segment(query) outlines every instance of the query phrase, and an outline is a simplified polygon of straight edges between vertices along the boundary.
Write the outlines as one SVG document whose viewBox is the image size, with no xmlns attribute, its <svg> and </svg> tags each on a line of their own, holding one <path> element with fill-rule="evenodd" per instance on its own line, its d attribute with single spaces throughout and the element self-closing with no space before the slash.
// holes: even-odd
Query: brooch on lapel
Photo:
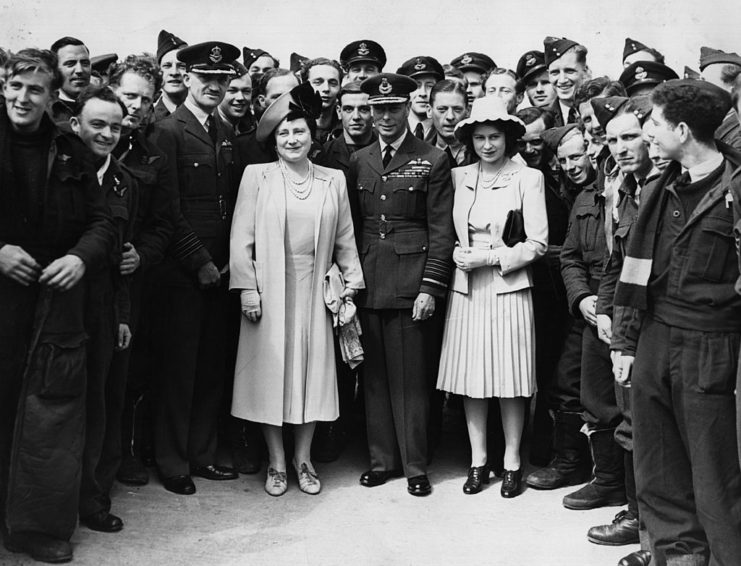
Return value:
<svg viewBox="0 0 741 566">
<path fill-rule="evenodd" d="M 122 199 L 129 188 L 126 186 L 122 186 L 121 179 L 114 173 L 113 178 L 114 183 L 113 188 L 114 193 Z"/>
</svg>

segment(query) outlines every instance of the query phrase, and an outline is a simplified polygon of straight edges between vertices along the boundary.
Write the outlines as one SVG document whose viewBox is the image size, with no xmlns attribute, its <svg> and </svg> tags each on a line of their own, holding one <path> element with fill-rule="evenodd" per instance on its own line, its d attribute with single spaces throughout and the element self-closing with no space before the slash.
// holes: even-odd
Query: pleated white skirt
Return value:
<svg viewBox="0 0 741 566">
<path fill-rule="evenodd" d="M 535 338 L 533 320 L 533 307 L 530 289 L 501 294 L 494 292 L 493 278 L 501 277 L 493 268 L 478 268 L 469 273 L 468 295 L 451 291 L 449 297 L 437 386 L 441 390 L 474 398 L 507 398 L 532 396 L 536 390 L 534 367 L 535 361 Z"/>
</svg>

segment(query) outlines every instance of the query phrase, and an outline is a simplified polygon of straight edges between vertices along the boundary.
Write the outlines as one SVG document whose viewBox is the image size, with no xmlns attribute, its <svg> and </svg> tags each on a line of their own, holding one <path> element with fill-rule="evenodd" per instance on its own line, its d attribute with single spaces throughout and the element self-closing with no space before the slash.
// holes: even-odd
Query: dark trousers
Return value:
<svg viewBox="0 0 741 566">
<path fill-rule="evenodd" d="M 432 318 L 423 322 L 412 322 L 412 310 L 384 310 L 360 309 L 365 354 L 364 379 L 367 430 L 371 469 L 379 471 L 402 469 L 407 477 L 426 474 L 428 454 L 428 429 L 430 397 L 433 386 L 432 375 L 439 361 L 431 353 L 438 352 L 443 311 L 438 309 Z"/>
<path fill-rule="evenodd" d="M 598 338 L 596 326 L 585 325 L 582 336 L 581 381 L 580 399 L 584 408 L 583 417 L 590 429 L 597 430 L 615 428 L 621 419 L 621 413 L 616 401 L 615 390 L 615 384 L 609 346 Z"/>
<path fill-rule="evenodd" d="M 114 290 L 110 278 L 103 274 L 91 281 L 86 307 L 87 330 L 90 337 L 87 348 L 86 434 L 82 465 L 79 511 L 81 517 L 86 517 L 100 511 L 109 511 L 111 505 L 109 496 L 115 474 L 109 470 L 113 450 L 120 447 L 120 427 L 113 424 L 116 419 L 120 420 L 120 412 L 116 415 L 111 414 L 109 403 L 121 407 L 123 403 L 124 385 L 110 382 L 117 332 L 114 309 Z M 103 453 L 107 464 L 101 467 Z"/>
<path fill-rule="evenodd" d="M 226 312 L 228 295 L 224 287 L 202 290 L 193 285 L 189 286 L 163 286 L 157 296 L 158 307 L 163 310 L 159 319 L 164 327 L 158 329 L 157 335 L 161 342 L 160 352 L 163 356 L 155 423 L 155 456 L 161 475 L 167 477 L 189 474 L 189 465 L 214 465 L 217 445 L 218 419 L 224 384 Z"/>
<path fill-rule="evenodd" d="M 583 331 L 585 324 L 584 320 L 570 318 L 568 329 L 556 370 L 556 380 L 550 392 L 550 404 L 553 411 L 574 412 L 583 413 L 583 408 L 580 398 Z"/>
<path fill-rule="evenodd" d="M 692 331 L 669 326 L 647 317 L 642 328 L 637 347 L 632 380 L 635 470 L 639 510 L 653 543 L 655 564 L 706 564 L 712 554 L 715 564 L 726 566 L 741 564 L 741 475 L 737 454 L 734 389 L 740 334 Z"/>
</svg>

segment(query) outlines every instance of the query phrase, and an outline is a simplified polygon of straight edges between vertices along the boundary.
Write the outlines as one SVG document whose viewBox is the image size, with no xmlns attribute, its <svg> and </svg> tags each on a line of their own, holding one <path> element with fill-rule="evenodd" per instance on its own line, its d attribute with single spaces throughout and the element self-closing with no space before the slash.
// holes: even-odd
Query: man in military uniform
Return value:
<svg viewBox="0 0 741 566">
<path fill-rule="evenodd" d="M 436 134 L 431 141 L 432 145 L 445 152 L 448 157 L 451 168 L 469 164 L 471 159 L 465 145 L 458 140 L 454 134 L 455 126 L 467 116 L 468 110 L 467 93 L 465 89 L 460 83 L 446 79 L 438 82 L 433 88 L 430 94 L 430 107 L 429 114 L 432 119 Z"/>
<path fill-rule="evenodd" d="M 544 40 L 544 52 L 545 64 L 548 68 L 549 78 L 555 90 L 557 98 L 549 109 L 554 113 L 556 127 L 577 122 L 579 117 L 578 110 L 574 103 L 575 94 L 583 82 L 591 78 L 591 72 L 587 64 L 587 48 L 573 40 L 548 36 Z"/>
<path fill-rule="evenodd" d="M 345 82 L 362 81 L 378 74 L 382 71 L 387 61 L 385 52 L 381 45 L 374 41 L 370 40 L 358 40 L 346 45 L 341 52 L 340 57 L 340 63 L 345 73 Z"/>
<path fill-rule="evenodd" d="M 703 79 L 712 83 L 721 88 L 730 92 L 736 79 L 741 75 L 741 56 L 735 53 L 728 53 L 707 47 L 701 47 L 700 65 L 701 75 Z M 739 124 L 739 117 L 734 108 L 731 107 L 714 137 L 738 150 L 741 150 L 741 128 Z"/>
<path fill-rule="evenodd" d="M 474 99 L 484 96 L 483 81 L 484 76 L 493 69 L 497 67 L 496 63 L 486 54 L 474 52 L 467 52 L 453 59 L 449 65 L 461 71 L 468 84 L 467 94 L 469 108 Z"/>
<path fill-rule="evenodd" d="M 622 58 L 623 67 L 626 68 L 638 61 L 651 61 L 664 64 L 665 60 L 664 55 L 657 50 L 642 43 L 642 42 L 626 37 Z"/>
<path fill-rule="evenodd" d="M 238 62 L 234 62 L 233 66 L 236 74 L 231 79 L 227 88 L 225 97 L 218 107 L 218 116 L 225 124 L 233 129 L 235 136 L 251 132 L 255 128 L 256 124 L 252 111 L 252 95 L 253 91 L 252 80 L 245 66 Z"/>
<path fill-rule="evenodd" d="M 520 89 L 525 92 L 531 105 L 537 107 L 547 108 L 553 104 L 556 99 L 556 94 L 553 86 L 550 82 L 543 52 L 534 50 L 527 52 L 520 57 L 516 69 L 516 73 L 520 81 Z"/>
<path fill-rule="evenodd" d="M 62 122 L 66 124 L 74 112 L 74 105 L 77 97 L 82 90 L 90 84 L 91 72 L 91 63 L 89 51 L 82 41 L 73 37 L 66 36 L 55 41 L 49 49 L 57 55 L 59 70 L 63 77 L 63 81 L 58 94 L 58 98 L 51 106 L 52 119 L 56 122 Z"/>
<path fill-rule="evenodd" d="M 666 81 L 679 78 L 676 72 L 669 67 L 662 63 L 647 61 L 638 61 L 625 68 L 619 79 L 624 86 L 629 97 L 646 96 L 659 84 Z"/>
<path fill-rule="evenodd" d="M 321 145 L 341 132 L 340 121 L 336 109 L 336 105 L 342 82 L 343 72 L 338 62 L 325 58 L 317 58 L 306 61 L 303 65 L 301 73 L 302 81 L 310 83 L 316 92 L 320 94 L 322 101 L 322 109 L 320 115 L 317 119 L 317 125 L 314 139 Z"/>
<path fill-rule="evenodd" d="M 420 496 L 430 494 L 431 486 L 427 477 L 429 401 L 439 360 L 429 352 L 438 350 L 442 334 L 443 304 L 452 267 L 452 253 L 455 239 L 452 218 L 453 192 L 448 159 L 445 153 L 424 143 L 407 131 L 407 120 L 410 109 L 409 94 L 418 87 L 415 81 L 402 75 L 385 73 L 363 81 L 361 89 L 369 95 L 379 140 L 354 154 L 351 162 L 348 185 L 367 290 L 358 295 L 366 361 L 364 369 L 367 427 L 371 468 L 359 478 L 362 485 L 372 488 L 402 474 L 407 477 L 409 494 Z"/>
<path fill-rule="evenodd" d="M 185 101 L 170 117 L 157 123 L 153 136 L 156 145 L 166 152 L 168 162 L 175 165 L 183 220 L 177 228 L 168 255 L 160 267 L 161 288 L 158 302 L 163 311 L 163 327 L 157 334 L 160 338 L 163 363 L 155 431 L 155 455 L 164 487 L 176 493 L 191 494 L 196 491 L 190 474 L 213 480 L 235 479 L 237 475 L 230 469 L 215 465 L 217 419 L 223 392 L 227 290 L 222 281 L 228 265 L 228 244 L 231 214 L 238 180 L 231 134 L 214 116 L 234 72 L 232 63 L 240 54 L 235 46 L 220 42 L 208 42 L 184 48 L 177 55 L 187 66 L 185 81 L 189 91 Z"/>
<path fill-rule="evenodd" d="M 409 129 L 418 139 L 430 142 L 436 133 L 428 113 L 430 105 L 430 92 L 437 82 L 444 79 L 444 72 L 442 66 L 435 58 L 424 56 L 418 56 L 410 59 L 402 64 L 397 73 L 411 78 L 417 83 L 417 88 L 411 95 L 411 104 L 408 119 Z"/>
<path fill-rule="evenodd" d="M 154 107 L 153 121 L 158 121 L 172 114 L 175 110 L 184 100 L 187 95 L 187 88 L 184 83 L 183 78 L 186 69 L 184 63 L 177 58 L 178 51 L 188 45 L 185 41 L 165 30 L 161 30 L 158 37 L 158 44 L 156 56 L 162 72 L 162 89 L 160 97 Z"/>
<path fill-rule="evenodd" d="M 243 47 L 242 52 L 244 65 L 247 69 L 248 74 L 256 79 L 260 76 L 264 74 L 270 70 L 279 68 L 280 64 L 279 60 L 263 49 Z"/>
<path fill-rule="evenodd" d="M 716 144 L 714 134 L 732 104 L 727 92 L 706 81 L 675 80 L 659 85 L 652 94 L 651 137 L 663 157 L 674 160 L 661 175 L 654 190 L 642 200 L 615 293 L 615 307 L 627 307 L 627 315 L 614 323 L 623 326 L 624 341 L 615 361 L 615 379 L 621 384 L 631 383 L 635 472 L 640 515 L 648 530 L 652 546 L 652 565 L 741 564 L 741 475 L 737 451 L 735 400 L 736 376 L 741 329 L 741 299 L 733 289 L 739 274 L 734 250 L 732 205 L 740 195 L 732 193 L 731 173 L 741 165 L 738 153 Z"/>
</svg>

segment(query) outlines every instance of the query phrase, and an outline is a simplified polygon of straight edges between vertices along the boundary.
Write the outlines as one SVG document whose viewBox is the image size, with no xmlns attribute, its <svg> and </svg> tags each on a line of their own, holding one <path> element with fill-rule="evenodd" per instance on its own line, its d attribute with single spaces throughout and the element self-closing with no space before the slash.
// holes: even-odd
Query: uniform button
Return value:
<svg viewBox="0 0 741 566">
<path fill-rule="evenodd" d="M 194 163 L 193 165 L 194 167 L 198 167 L 200 165 L 198 163 Z"/>
<path fill-rule="evenodd" d="M 387 180 L 387 176 L 385 175 L 381 177 L 381 180 L 384 182 L 388 181 Z"/>
<path fill-rule="evenodd" d="M 380 239 L 384 239 L 386 238 L 386 234 L 383 233 L 379 235 Z"/>
<path fill-rule="evenodd" d="M 422 246 L 422 251 L 427 251 L 427 246 Z"/>
<path fill-rule="evenodd" d="M 679 210 L 674 210 L 672 214 L 673 217 L 675 218 L 679 218 L 680 216 L 681 215 Z"/>
<path fill-rule="evenodd" d="M 380 219 L 382 221 L 386 221 L 386 218 L 384 214 L 381 214 Z"/>
<path fill-rule="evenodd" d="M 380 198 L 380 200 L 385 201 L 387 197 L 385 196 L 387 195 L 381 195 Z"/>
<path fill-rule="evenodd" d="M 221 177 L 222 175 L 221 171 L 220 173 L 219 171 L 217 174 L 217 177 Z"/>
<path fill-rule="evenodd" d="M 414 189 L 411 185 L 408 189 L 408 191 L 413 191 Z"/>
</svg>

